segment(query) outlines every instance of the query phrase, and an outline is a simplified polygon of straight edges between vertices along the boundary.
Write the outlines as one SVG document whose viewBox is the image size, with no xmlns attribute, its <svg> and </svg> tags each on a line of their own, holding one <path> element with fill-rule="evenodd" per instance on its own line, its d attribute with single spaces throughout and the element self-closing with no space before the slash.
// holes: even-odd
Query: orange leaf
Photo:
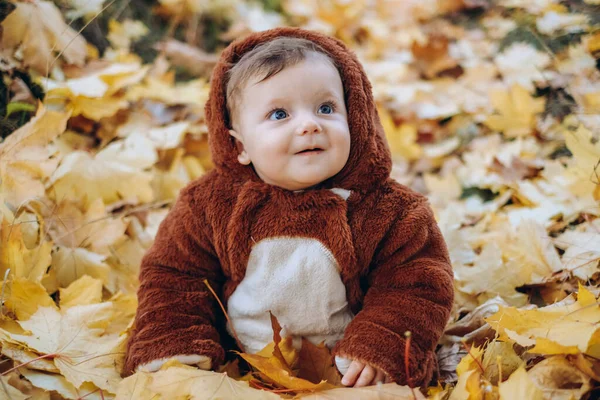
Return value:
<svg viewBox="0 0 600 400">
<path fill-rule="evenodd" d="M 298 391 L 310 391 L 325 390 L 334 388 L 336 387 L 325 381 L 316 384 L 304 379 L 298 378 L 292 375 L 292 373 L 282 364 L 280 360 L 274 357 L 267 358 L 254 354 L 237 353 L 246 361 L 260 372 L 271 381 L 276 384 L 288 389 L 294 389 Z"/>
<path fill-rule="evenodd" d="M 273 342 L 274 340 L 273 356 L 279 360 L 286 369 L 287 371 L 291 371 L 291 368 L 284 356 L 280 348 L 280 344 L 282 339 L 280 335 L 282 328 L 277 319 L 273 314 L 269 311 L 273 332 Z"/>
</svg>

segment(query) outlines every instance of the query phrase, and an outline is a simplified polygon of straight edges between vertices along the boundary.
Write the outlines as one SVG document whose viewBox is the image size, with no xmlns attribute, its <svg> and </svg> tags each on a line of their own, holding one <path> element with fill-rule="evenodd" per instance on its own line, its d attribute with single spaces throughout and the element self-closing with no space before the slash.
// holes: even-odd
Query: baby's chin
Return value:
<svg viewBox="0 0 600 400">
<path fill-rule="evenodd" d="M 317 188 L 326 181 L 333 176 L 323 175 L 319 175 L 315 176 L 296 176 L 289 180 L 279 182 L 278 186 L 288 190 L 305 190 L 310 189 Z"/>
</svg>

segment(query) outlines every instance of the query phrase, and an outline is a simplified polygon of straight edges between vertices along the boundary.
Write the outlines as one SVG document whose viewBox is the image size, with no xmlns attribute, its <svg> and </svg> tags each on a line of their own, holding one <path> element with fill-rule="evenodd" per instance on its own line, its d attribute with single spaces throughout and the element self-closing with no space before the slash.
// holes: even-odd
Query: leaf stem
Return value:
<svg viewBox="0 0 600 400">
<path fill-rule="evenodd" d="M 410 388 L 413 399 L 416 400 L 416 397 L 413 386 L 412 378 L 410 374 L 410 370 L 409 366 L 410 362 L 410 353 L 411 337 L 412 335 L 410 331 L 405 331 L 404 335 L 406 339 L 405 344 L 404 360 L 405 372 L 407 383 Z"/>
<path fill-rule="evenodd" d="M 17 365 L 10 369 L 0 374 L 1 376 L 5 376 L 11 372 L 16 370 L 21 367 L 25 366 L 33 362 L 43 359 L 49 358 L 53 358 L 58 356 L 58 354 L 54 353 L 50 353 L 52 354 L 46 354 L 33 359 L 18 365 Z"/>
<path fill-rule="evenodd" d="M 226 318 L 229 324 L 237 344 L 241 351 L 241 352 L 245 352 L 243 346 L 236 333 L 232 323 L 228 314 L 220 299 L 219 298 L 216 293 L 211 286 L 207 279 L 204 279 L 203 281 L 218 303 Z"/>
</svg>

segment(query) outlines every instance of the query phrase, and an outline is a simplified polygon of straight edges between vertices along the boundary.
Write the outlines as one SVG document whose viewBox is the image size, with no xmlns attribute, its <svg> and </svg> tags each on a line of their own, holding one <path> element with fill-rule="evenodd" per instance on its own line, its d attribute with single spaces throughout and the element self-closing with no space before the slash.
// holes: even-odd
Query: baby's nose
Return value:
<svg viewBox="0 0 600 400">
<path fill-rule="evenodd" d="M 304 121 L 303 122 L 299 128 L 299 134 L 318 133 L 322 131 L 321 127 L 318 123 L 318 122 L 313 119 L 308 119 Z"/>
</svg>

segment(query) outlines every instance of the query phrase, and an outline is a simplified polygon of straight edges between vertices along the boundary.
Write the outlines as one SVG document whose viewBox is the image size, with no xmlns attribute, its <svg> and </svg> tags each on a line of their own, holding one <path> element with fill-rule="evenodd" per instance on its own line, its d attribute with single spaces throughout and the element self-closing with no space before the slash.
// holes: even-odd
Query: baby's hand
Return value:
<svg viewBox="0 0 600 400">
<path fill-rule="evenodd" d="M 384 372 L 374 367 L 356 360 L 353 360 L 341 381 L 343 385 L 348 386 L 360 387 L 374 385 L 380 382 L 389 382 L 389 380 Z"/>
</svg>

